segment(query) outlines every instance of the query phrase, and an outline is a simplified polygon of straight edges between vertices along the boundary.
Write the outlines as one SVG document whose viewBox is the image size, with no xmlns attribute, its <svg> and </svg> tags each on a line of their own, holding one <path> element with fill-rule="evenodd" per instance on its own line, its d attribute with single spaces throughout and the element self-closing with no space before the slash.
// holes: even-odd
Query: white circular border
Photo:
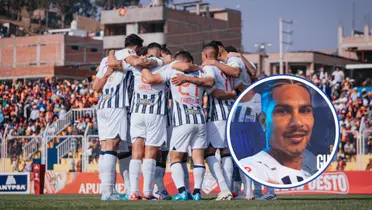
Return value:
<svg viewBox="0 0 372 210">
<path fill-rule="evenodd" d="M 270 76 L 259 80 L 251 85 L 243 91 L 235 101 L 229 114 L 226 129 L 228 147 L 231 155 L 232 155 L 234 161 L 242 172 L 251 179 L 259 183 L 268 187 L 276 188 L 281 189 L 285 189 L 298 187 L 306 184 L 312 181 L 322 174 L 328 167 L 334 158 L 339 144 L 340 130 L 339 122 L 337 114 L 333 105 L 326 95 L 316 86 L 312 83 L 302 78 L 296 76 L 290 75 L 273 75 L 275 76 Z M 295 80 L 303 83 L 312 88 L 312 89 L 317 91 L 327 103 L 329 108 L 331 109 L 335 124 L 336 132 L 335 136 L 335 140 L 333 150 L 330 156 L 331 158 L 327 160 L 326 165 L 316 173 L 309 178 L 305 179 L 303 181 L 296 184 L 282 185 L 274 185 L 270 183 L 266 182 L 262 182 L 262 181 L 248 174 L 244 169 L 240 162 L 237 158 L 231 144 L 230 131 L 231 127 L 230 127 L 233 116 L 238 103 L 245 94 L 257 86 L 268 81 L 275 80 L 278 79 L 284 79 Z"/>
</svg>

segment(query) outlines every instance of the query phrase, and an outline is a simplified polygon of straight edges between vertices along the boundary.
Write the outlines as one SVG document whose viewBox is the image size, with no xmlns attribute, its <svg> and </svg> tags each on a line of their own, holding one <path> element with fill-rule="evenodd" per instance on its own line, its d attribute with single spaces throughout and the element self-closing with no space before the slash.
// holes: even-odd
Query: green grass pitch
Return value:
<svg viewBox="0 0 372 210">
<path fill-rule="evenodd" d="M 267 210 L 287 210 L 296 209 L 300 210 L 304 209 L 327 210 L 336 209 L 334 210 L 353 209 L 358 210 L 367 209 L 372 210 L 372 195 L 314 195 L 278 196 L 278 200 L 274 201 L 252 201 L 244 200 L 222 201 L 213 201 L 211 196 L 205 196 L 203 201 L 114 201 L 100 201 L 100 196 L 94 195 L 43 195 L 39 196 L 31 195 L 0 195 L 0 209 L 62 209 L 66 210 L 75 209 L 112 209 L 119 210 L 136 209 L 140 210 L 145 209 L 154 209 L 158 210 L 165 209 L 175 209 L 179 210 L 188 209 L 213 210 L 215 209 L 228 210 L 254 210 L 258 209 Z"/>
</svg>

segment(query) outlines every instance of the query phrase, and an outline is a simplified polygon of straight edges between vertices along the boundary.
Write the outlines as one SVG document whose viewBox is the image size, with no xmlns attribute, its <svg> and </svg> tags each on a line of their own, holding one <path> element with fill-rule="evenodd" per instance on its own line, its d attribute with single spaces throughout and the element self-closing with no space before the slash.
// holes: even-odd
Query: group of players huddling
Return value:
<svg viewBox="0 0 372 210">
<path fill-rule="evenodd" d="M 220 190 L 216 200 L 230 200 L 238 196 L 245 199 L 270 200 L 276 199 L 274 191 L 271 187 L 266 194 L 262 196 L 261 185 L 255 183 L 255 191 L 251 188 L 252 181 L 236 168 L 228 151 L 225 135 L 225 130 L 228 114 L 238 93 L 244 90 L 251 82 L 251 76 L 255 74 L 255 67 L 232 47 L 224 47 L 220 41 L 213 41 L 203 46 L 202 53 L 202 65 L 198 66 L 194 64 L 192 55 L 186 51 L 179 51 L 173 56 L 167 48 L 156 43 L 152 43 L 143 48 L 143 40 L 133 33 L 125 38 L 125 49 L 114 51 L 110 51 L 108 56 L 102 59 L 93 87 L 101 95 L 97 108 L 98 129 L 101 142 L 101 151 L 99 159 L 99 171 L 101 182 L 102 200 L 169 200 L 173 198 L 166 191 L 163 180 L 168 152 L 170 157 L 170 169 L 174 183 L 179 192 L 172 200 L 201 200 L 201 190 L 205 172 L 205 161 L 211 173 L 218 183 Z M 116 181 L 116 162 L 119 158 L 120 173 L 125 183 L 125 195 L 117 194 L 114 188 Z M 187 157 L 190 149 L 192 155 L 194 183 L 193 192 L 190 191 L 187 163 Z M 139 181 L 141 170 L 143 175 L 143 195 L 140 194 Z M 216 159 L 215 152 L 220 150 L 221 162 Z M 244 196 L 239 196 L 241 183 L 244 187 Z"/>
</svg>

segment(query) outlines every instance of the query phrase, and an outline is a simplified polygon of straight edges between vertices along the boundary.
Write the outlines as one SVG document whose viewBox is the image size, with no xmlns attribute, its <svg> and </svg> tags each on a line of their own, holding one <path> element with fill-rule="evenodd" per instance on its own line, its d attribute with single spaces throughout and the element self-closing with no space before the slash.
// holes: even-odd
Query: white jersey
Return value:
<svg viewBox="0 0 372 210">
<path fill-rule="evenodd" d="M 229 79 L 221 70 L 214 66 L 206 66 L 202 69 L 206 74 L 207 77 L 210 77 L 214 78 L 215 82 L 213 87 L 207 89 L 208 98 L 207 113 L 208 113 L 207 122 L 220 121 L 227 120 L 228 115 L 230 111 L 231 107 L 233 103 L 233 100 L 220 100 L 210 95 L 211 94 L 217 89 L 228 91 L 232 91 L 232 89 L 231 84 Z"/>
<path fill-rule="evenodd" d="M 118 71 L 114 71 L 107 80 L 102 90 L 102 94 L 99 100 L 98 105 L 98 109 L 109 108 L 124 108 L 130 105 L 130 97 L 129 99 L 130 94 L 128 91 L 128 86 L 133 78 L 132 76 L 132 72 L 124 71 L 126 72 Z M 99 70 L 96 76 L 98 78 L 103 78 L 107 70 L 108 66 L 108 57 L 102 58 L 99 68 Z M 123 60 L 131 55 L 135 55 L 134 51 L 130 49 L 124 49 L 119 51 L 115 52 L 115 56 L 117 60 Z"/>
<path fill-rule="evenodd" d="M 241 84 L 248 86 L 251 82 L 251 80 L 246 67 L 242 59 L 237 57 L 231 57 L 227 60 L 226 64 L 231 67 L 238 68 L 241 70 L 240 74 L 238 78 L 232 78 L 232 83 L 233 89 L 235 89 Z"/>
<path fill-rule="evenodd" d="M 204 87 L 198 86 L 192 83 L 183 83 L 182 85 L 178 86 L 171 84 L 170 87 L 172 95 L 173 100 L 172 111 L 172 125 L 177 126 L 187 124 L 206 124 L 206 119 L 202 105 L 203 99 Z M 174 63 L 171 63 L 166 70 L 160 73 L 162 77 L 164 82 L 170 81 L 172 77 L 176 76 L 178 74 L 184 74 L 190 76 L 201 78 L 206 78 L 205 74 L 201 73 L 200 71 L 185 73 L 172 69 L 171 66 Z"/>
<path fill-rule="evenodd" d="M 128 64 L 125 68 L 133 71 L 134 79 L 134 86 L 133 99 L 131 105 L 131 113 L 147 114 L 151 114 L 164 115 L 166 114 L 168 108 L 168 104 L 166 98 L 166 84 L 160 84 L 152 85 L 145 83 L 142 79 L 140 70 L 131 66 Z M 165 70 L 168 66 L 158 66 L 149 70 L 153 73 L 159 73 Z M 152 57 L 149 59 L 157 59 L 159 58 Z"/>
<path fill-rule="evenodd" d="M 238 103 L 237 107 L 234 113 L 233 120 L 235 122 L 256 122 L 257 118 L 261 111 L 261 98 L 260 94 L 256 93 L 255 93 L 251 100 L 244 102 L 242 102 Z"/>
<path fill-rule="evenodd" d="M 245 170 L 250 174 L 256 178 L 263 181 L 271 183 L 280 184 L 295 184 L 304 180 L 311 176 L 307 171 L 302 170 L 296 170 L 282 165 L 265 151 L 261 151 L 255 155 L 247 158 L 241 159 L 240 162 Z"/>
</svg>

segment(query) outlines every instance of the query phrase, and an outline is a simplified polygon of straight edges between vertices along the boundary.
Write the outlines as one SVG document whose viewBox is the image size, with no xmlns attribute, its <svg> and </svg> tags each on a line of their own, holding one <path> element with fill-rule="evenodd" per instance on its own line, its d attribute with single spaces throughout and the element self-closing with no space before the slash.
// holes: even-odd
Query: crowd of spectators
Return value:
<svg viewBox="0 0 372 210">
<path fill-rule="evenodd" d="M 4 83 L 0 84 L 0 124 L 0 135 L 4 135 L 4 128 L 8 125 L 8 136 L 38 136 L 43 132 L 48 124 L 59 119 L 63 119 L 64 115 L 72 108 L 92 108 L 98 101 L 98 95 L 92 90 L 92 80 L 86 80 L 80 81 L 74 80 L 58 80 L 55 78 L 47 78 L 42 80 L 29 81 L 25 82 L 20 80 L 15 81 L 11 84 Z M 371 128 L 372 122 L 372 92 L 365 89 L 359 91 L 354 85 L 354 81 L 344 75 L 343 71 L 337 68 L 335 72 L 329 73 L 322 68 L 318 72 L 310 71 L 305 76 L 304 72 L 298 71 L 296 75 L 312 81 L 315 84 L 329 97 L 333 104 L 340 120 L 341 130 L 341 141 L 337 158 L 342 165 L 348 161 L 355 159 L 356 149 L 356 141 L 358 137 L 362 119 L 364 116 L 366 129 Z M 55 147 L 70 135 L 83 135 L 88 125 L 90 128 L 88 134 L 97 134 L 97 128 L 96 117 L 89 114 L 87 114 L 72 123 L 64 131 L 59 134 L 61 137 L 49 142 L 49 148 Z M 22 147 L 30 141 L 30 138 L 9 139 L 8 154 L 13 158 L 19 158 L 22 153 Z M 91 139 L 88 146 L 89 160 L 90 163 L 96 163 L 99 156 L 100 147 L 98 139 Z M 372 153 L 372 136 L 367 136 L 366 145 L 366 153 Z M 81 141 L 77 140 L 77 153 L 81 152 Z M 368 85 L 368 80 L 363 83 Z"/>
<path fill-rule="evenodd" d="M 365 127 L 364 129 L 370 129 L 372 124 L 372 92 L 364 88 L 360 92 L 357 87 L 354 87 L 354 80 L 347 77 L 345 77 L 344 71 L 337 67 L 335 71 L 329 73 L 322 67 L 317 72 L 311 71 L 305 75 L 303 71 L 299 71 L 296 75 L 310 80 L 324 92 L 331 101 L 335 108 L 340 121 L 341 131 L 341 142 L 339 146 L 338 154 L 336 158 L 338 162 L 338 168 L 341 170 L 345 168 L 347 162 L 350 161 L 355 160 L 356 150 L 356 142 L 360 131 L 360 127 L 362 124 L 361 120 L 364 119 Z M 365 148 L 366 146 L 366 153 L 372 153 L 372 132 L 367 138 Z M 369 85 L 371 80 L 367 78 L 361 85 Z"/>
<path fill-rule="evenodd" d="M 41 80 L 27 81 L 20 80 L 14 81 L 10 84 L 5 82 L 0 85 L 0 135 L 4 134 L 6 126 L 8 126 L 8 131 L 7 136 L 38 136 L 45 130 L 46 126 L 63 117 L 70 109 L 77 108 L 89 108 L 96 104 L 98 100 L 98 95 L 92 90 L 92 81 L 85 80 L 81 81 L 73 80 L 58 80 L 55 78 L 46 78 Z M 22 147 L 30 141 L 30 138 L 21 138 L 17 139 L 10 139 L 8 143 L 8 154 L 12 157 L 18 158 L 22 153 Z M 72 126 L 81 133 L 81 129 L 87 126 L 86 123 L 95 120 L 92 118 L 82 118 L 77 122 L 71 122 Z M 70 135 L 74 129 L 68 128 L 62 135 Z"/>
</svg>

